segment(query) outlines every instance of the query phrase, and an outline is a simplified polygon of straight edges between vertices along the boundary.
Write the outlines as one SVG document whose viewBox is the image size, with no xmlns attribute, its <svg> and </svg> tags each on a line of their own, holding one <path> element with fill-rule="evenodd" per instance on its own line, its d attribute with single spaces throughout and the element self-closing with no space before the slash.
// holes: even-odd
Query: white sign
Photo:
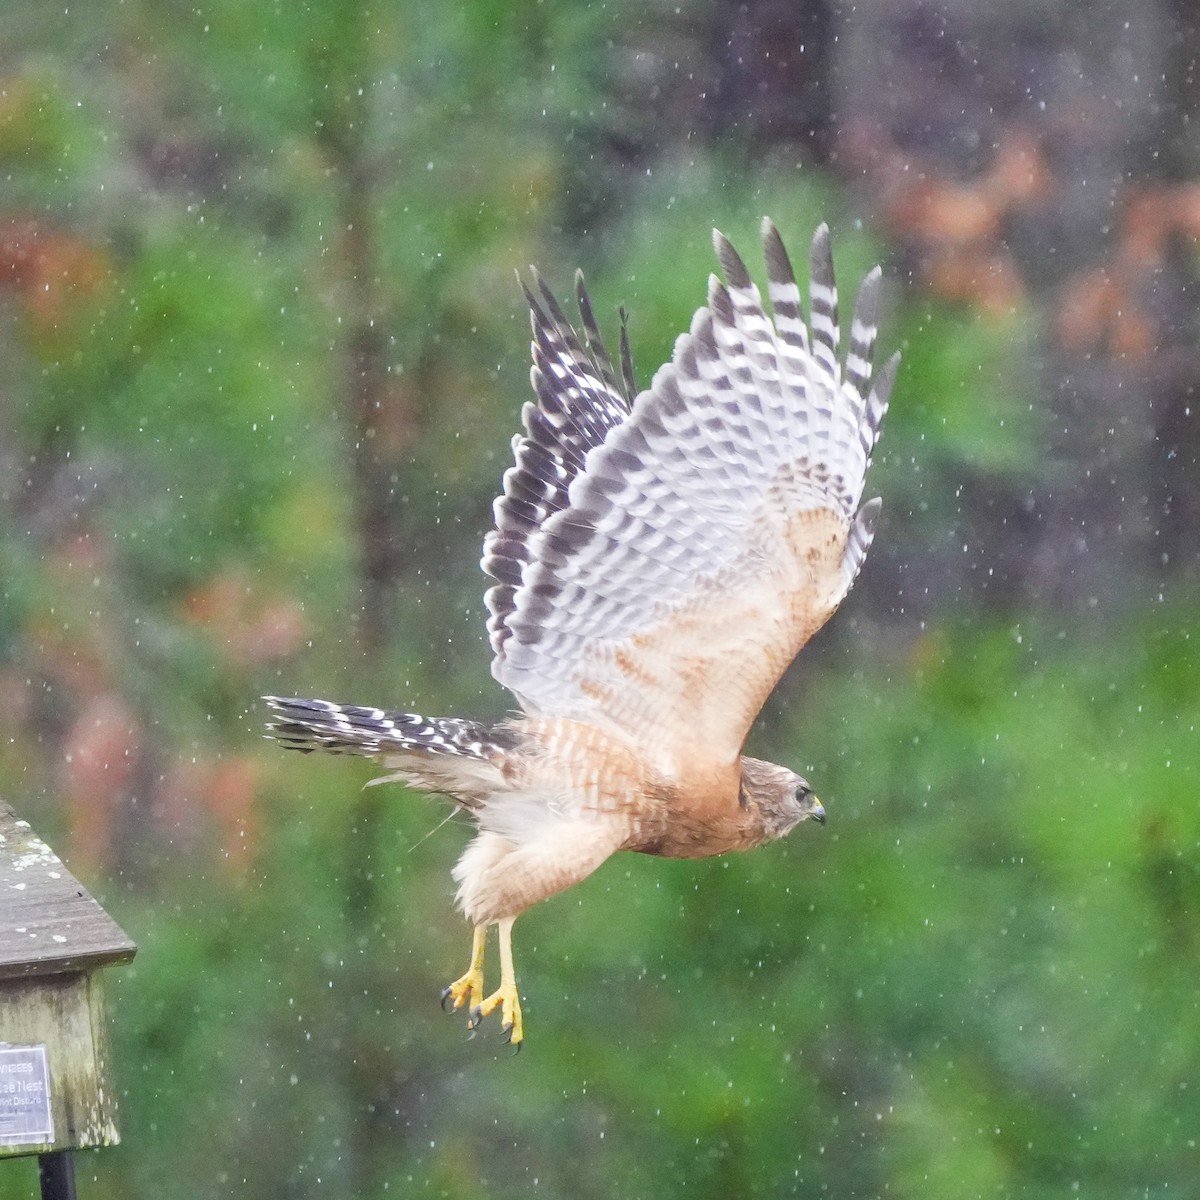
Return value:
<svg viewBox="0 0 1200 1200">
<path fill-rule="evenodd" d="M 53 1142 L 53 1123 L 51 1113 L 48 1066 L 45 1045 L 17 1046 L 0 1044 L 0 1145 L 49 1144 Z"/>
</svg>

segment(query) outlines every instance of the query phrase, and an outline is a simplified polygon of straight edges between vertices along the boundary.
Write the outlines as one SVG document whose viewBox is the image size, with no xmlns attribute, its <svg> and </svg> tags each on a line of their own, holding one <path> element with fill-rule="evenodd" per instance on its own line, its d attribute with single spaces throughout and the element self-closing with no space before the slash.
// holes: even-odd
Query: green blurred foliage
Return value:
<svg viewBox="0 0 1200 1200">
<path fill-rule="evenodd" d="M 887 248 L 839 216 L 847 201 L 811 167 L 746 164 L 731 147 L 694 142 L 647 173 L 590 169 L 597 145 L 621 127 L 622 22 L 665 19 L 659 5 L 107 3 L 82 12 L 17 0 L 0 126 L 7 209 L 75 232 L 95 256 L 91 276 L 49 314 L 15 290 L 3 294 L 0 668 L 5 686 L 0 791 L 63 850 L 76 846 L 61 757 L 89 694 L 120 694 L 137 714 L 139 765 L 107 855 L 86 878 L 141 946 L 136 963 L 109 976 L 125 1145 L 80 1158 L 81 1190 L 94 1197 L 519 1196 L 1191 1196 L 1200 1162 L 1196 783 L 1200 624 L 1183 601 L 1085 626 L 965 595 L 911 612 L 881 592 L 873 561 L 845 610 L 773 701 L 754 748 L 808 772 L 831 811 L 831 825 L 738 859 L 681 863 L 626 857 L 522 919 L 516 937 L 530 1043 L 514 1061 L 488 1027 L 473 1039 L 436 1002 L 469 950 L 447 870 L 468 835 L 462 820 L 397 788 L 363 790 L 369 766 L 286 755 L 258 741 L 258 694 L 276 690 L 495 717 L 509 701 L 488 681 L 476 558 L 526 382 L 526 319 L 511 272 L 535 260 L 563 295 L 580 262 L 601 314 L 628 303 L 638 376 L 645 384 L 703 297 L 715 223 L 750 254 L 768 212 L 801 258 L 808 231 L 831 218 L 841 279 L 854 282 Z M 964 481 L 1045 479 L 1029 312 L 999 325 L 895 292 L 883 349 L 907 356 L 872 486 L 888 503 L 876 559 L 897 563 L 912 595 L 961 522 Z M 385 332 L 394 504 L 405 540 L 390 644 L 370 655 L 354 636 L 360 599 L 352 475 L 355 429 L 345 398 L 349 328 L 374 323 Z M 345 213 L 355 203 L 372 230 L 370 286 L 347 277 Z M 213 799 L 228 765 L 249 771 L 251 802 L 232 816 Z M 0 1167 L 0 1197 L 28 1195 L 31 1175 Z"/>
</svg>

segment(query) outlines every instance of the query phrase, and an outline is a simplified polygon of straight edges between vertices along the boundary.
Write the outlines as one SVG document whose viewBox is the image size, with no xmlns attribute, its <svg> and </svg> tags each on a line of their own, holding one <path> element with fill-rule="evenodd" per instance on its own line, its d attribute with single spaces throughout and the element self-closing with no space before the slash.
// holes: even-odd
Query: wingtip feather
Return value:
<svg viewBox="0 0 1200 1200">
<path fill-rule="evenodd" d="M 901 352 L 897 349 L 875 373 L 872 382 L 872 391 L 879 401 L 886 405 L 895 382 L 901 359 Z"/>
<path fill-rule="evenodd" d="M 832 241 L 828 225 L 822 222 L 815 231 L 812 239 L 810 251 L 810 260 L 813 279 L 818 279 L 822 282 L 833 281 Z"/>
<path fill-rule="evenodd" d="M 713 229 L 713 244 L 723 273 L 729 286 L 736 289 L 747 288 L 752 284 L 747 268 L 729 240 L 719 230 Z"/>
</svg>

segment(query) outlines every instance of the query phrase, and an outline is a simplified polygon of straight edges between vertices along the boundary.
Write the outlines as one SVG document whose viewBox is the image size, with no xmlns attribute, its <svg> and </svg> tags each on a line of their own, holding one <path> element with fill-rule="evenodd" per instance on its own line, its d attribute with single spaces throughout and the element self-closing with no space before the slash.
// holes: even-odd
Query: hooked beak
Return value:
<svg viewBox="0 0 1200 1200">
<path fill-rule="evenodd" d="M 820 802 L 814 799 L 808 815 L 809 818 L 822 825 L 826 824 L 826 811 Z"/>
</svg>

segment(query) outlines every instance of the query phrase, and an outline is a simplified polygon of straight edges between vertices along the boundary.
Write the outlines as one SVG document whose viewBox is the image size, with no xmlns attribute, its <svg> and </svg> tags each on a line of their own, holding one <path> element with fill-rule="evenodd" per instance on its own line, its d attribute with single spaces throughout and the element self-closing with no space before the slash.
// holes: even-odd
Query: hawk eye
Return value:
<svg viewBox="0 0 1200 1200">
<path fill-rule="evenodd" d="M 798 785 L 795 794 L 795 798 L 798 802 L 802 802 L 813 794 L 810 787 L 803 783 Z"/>
</svg>

